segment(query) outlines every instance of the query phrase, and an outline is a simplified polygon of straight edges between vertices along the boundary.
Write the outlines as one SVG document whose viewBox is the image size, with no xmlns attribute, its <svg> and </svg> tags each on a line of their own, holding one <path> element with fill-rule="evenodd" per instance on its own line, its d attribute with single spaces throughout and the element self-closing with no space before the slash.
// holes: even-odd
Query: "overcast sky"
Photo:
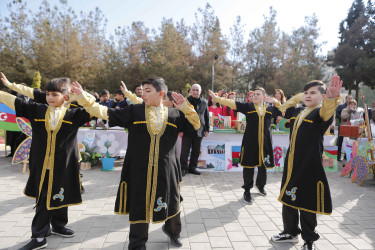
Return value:
<svg viewBox="0 0 375 250">
<path fill-rule="evenodd" d="M 108 34 L 113 33 L 114 29 L 119 26 L 128 26 L 134 21 L 143 21 L 148 28 L 159 28 L 163 17 L 171 18 L 176 22 L 183 18 L 188 25 L 192 24 L 195 19 L 194 14 L 200 8 L 204 8 L 207 2 L 212 6 L 221 23 L 221 27 L 224 34 L 228 35 L 230 31 L 230 27 L 234 24 L 237 16 L 241 16 L 242 22 L 245 26 L 246 33 L 245 37 L 247 40 L 249 31 L 256 27 L 260 27 L 264 21 L 263 15 L 268 15 L 270 5 L 277 11 L 277 22 L 280 29 L 288 33 L 304 24 L 304 16 L 311 16 L 314 12 L 319 21 L 318 25 L 320 29 L 320 38 L 319 42 L 327 42 L 322 48 L 322 54 L 326 55 L 327 51 L 334 49 L 338 43 L 338 31 L 339 23 L 346 17 L 353 0 L 317 0 L 313 1 L 301 0 L 264 0 L 260 1 L 246 0 L 213 0 L 209 1 L 191 0 L 187 1 L 177 0 L 73 0 L 68 0 L 68 4 L 77 12 L 81 11 L 88 12 L 98 7 L 102 10 L 105 16 L 108 20 L 107 27 Z M 0 0 L 0 15 L 3 17 L 9 15 L 6 5 L 13 0 Z M 43 0 L 26 0 L 28 8 L 36 11 Z M 49 0 L 51 5 L 56 5 L 60 0 Z"/>
</svg>

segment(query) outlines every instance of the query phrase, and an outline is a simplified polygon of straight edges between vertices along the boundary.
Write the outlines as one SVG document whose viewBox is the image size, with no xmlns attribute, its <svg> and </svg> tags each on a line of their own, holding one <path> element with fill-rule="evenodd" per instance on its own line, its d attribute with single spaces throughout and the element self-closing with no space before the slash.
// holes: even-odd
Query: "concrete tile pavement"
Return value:
<svg viewBox="0 0 375 250">
<path fill-rule="evenodd" d="M 269 241 L 270 236 L 282 231 L 281 206 L 277 199 L 279 193 L 281 177 L 281 173 L 269 173 L 266 189 L 268 196 L 264 197 L 260 196 L 255 189 L 251 190 L 255 202 L 251 205 L 245 204 L 242 200 L 243 191 L 241 187 L 242 181 L 242 173 L 226 173 L 215 172 L 203 173 L 199 176 L 191 175 L 185 176 L 181 190 L 184 200 L 182 207 L 182 234 L 184 246 L 180 249 L 299 249 L 303 243 L 302 238 L 298 244 L 276 244 Z M 61 238 L 53 235 L 48 238 L 48 249 L 127 249 L 129 230 L 128 216 L 114 215 L 113 210 L 120 175 L 121 167 L 117 167 L 111 172 L 100 171 L 100 167 L 96 166 L 91 170 L 82 171 L 83 175 L 83 181 L 86 192 L 83 196 L 83 205 L 69 207 L 69 227 L 76 231 L 76 236 L 72 238 Z M 317 229 L 322 237 L 317 243 L 318 249 L 375 249 L 375 181 L 370 175 L 361 188 L 345 177 L 341 177 L 337 173 L 327 173 L 333 199 L 334 213 L 330 216 L 318 216 L 318 225 Z M 34 214 L 33 206 L 34 200 L 26 197 L 22 194 L 28 175 L 21 173 L 22 165 L 11 166 L 10 158 L 0 157 L 0 249 L 16 249 L 29 242 L 31 222 Z M 169 244 L 167 236 L 161 230 L 161 224 L 151 224 L 149 234 L 148 249 L 176 249 Z M 0 150 L 0 156 L 5 155 Z"/>
</svg>

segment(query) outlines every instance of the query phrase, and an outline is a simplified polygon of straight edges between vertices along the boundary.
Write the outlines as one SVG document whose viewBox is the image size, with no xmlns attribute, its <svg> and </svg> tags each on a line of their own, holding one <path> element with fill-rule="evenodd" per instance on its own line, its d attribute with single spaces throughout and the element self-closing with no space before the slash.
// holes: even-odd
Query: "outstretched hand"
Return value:
<svg viewBox="0 0 375 250">
<path fill-rule="evenodd" d="M 124 93 L 128 91 L 126 86 L 124 82 L 122 80 L 121 82 L 122 86 L 120 87 L 123 94 L 126 94 Z"/>
<path fill-rule="evenodd" d="M 178 109 L 180 108 L 183 103 L 184 103 L 185 99 L 182 95 L 174 92 L 172 92 L 172 97 L 174 100 L 174 106 Z"/>
<path fill-rule="evenodd" d="M 9 82 L 5 75 L 1 72 L 0 71 L 1 76 L 1 80 L 5 86 L 7 83 L 9 83 Z"/>
<path fill-rule="evenodd" d="M 264 101 L 268 103 L 274 103 L 275 101 L 276 100 L 272 97 L 265 97 Z"/>
<path fill-rule="evenodd" d="M 343 82 L 338 75 L 334 75 L 332 78 L 328 88 L 327 89 L 326 94 L 326 98 L 336 98 L 340 96 L 340 92 Z"/>
<path fill-rule="evenodd" d="M 81 86 L 78 82 L 73 82 L 71 88 L 73 93 L 77 95 L 79 95 L 84 91 Z"/>
<path fill-rule="evenodd" d="M 217 94 L 216 94 L 209 89 L 208 91 L 210 96 L 211 96 L 213 104 L 215 102 L 215 98 L 218 97 Z"/>
</svg>

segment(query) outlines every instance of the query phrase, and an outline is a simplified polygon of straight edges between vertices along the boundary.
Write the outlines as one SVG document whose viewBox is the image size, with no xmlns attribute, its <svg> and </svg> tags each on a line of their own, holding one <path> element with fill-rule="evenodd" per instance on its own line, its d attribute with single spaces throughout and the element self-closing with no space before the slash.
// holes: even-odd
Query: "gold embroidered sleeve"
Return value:
<svg viewBox="0 0 375 250">
<path fill-rule="evenodd" d="M 325 99 L 319 112 L 320 116 L 324 122 L 328 120 L 332 117 L 335 112 L 338 105 L 339 104 L 340 96 L 339 97 L 330 99 Z"/>
<path fill-rule="evenodd" d="M 274 98 L 274 102 L 273 105 L 283 113 L 284 113 L 282 107 L 282 106 L 278 100 Z"/>
<path fill-rule="evenodd" d="M 141 104 L 143 103 L 143 99 L 137 96 L 135 95 L 137 94 L 131 93 L 133 92 L 127 90 L 127 91 L 124 92 L 125 97 L 129 99 L 129 100 L 135 104 Z"/>
<path fill-rule="evenodd" d="M 10 89 L 19 93 L 32 99 L 34 99 L 34 89 L 27 86 L 25 86 L 21 84 L 19 84 L 7 82 L 5 85 Z"/>
<path fill-rule="evenodd" d="M 6 105 L 13 110 L 15 110 L 15 103 L 14 105 L 16 97 L 17 96 L 15 96 L 3 91 L 0 91 L 0 102 Z"/>
<path fill-rule="evenodd" d="M 290 99 L 282 105 L 281 104 L 281 109 L 279 109 L 282 113 L 286 113 L 284 112 L 289 108 L 294 107 L 299 103 L 301 102 L 303 97 L 303 93 L 299 93 L 295 95 Z"/>
<path fill-rule="evenodd" d="M 198 130 L 200 127 L 201 126 L 199 117 L 193 106 L 185 99 L 184 103 L 181 105 L 179 110 L 183 112 L 188 121 L 192 124 L 195 130 Z"/>
<path fill-rule="evenodd" d="M 79 105 L 83 106 L 87 112 L 91 115 L 104 120 L 108 120 L 108 108 L 105 106 L 98 104 L 100 103 L 95 102 L 95 97 L 86 92 L 82 92 L 80 95 L 76 96 L 73 95 L 72 98 L 73 100 L 77 101 Z"/>
<path fill-rule="evenodd" d="M 236 104 L 234 100 L 232 100 L 220 97 L 215 97 L 215 101 L 219 103 L 232 109 L 237 110 Z"/>
</svg>

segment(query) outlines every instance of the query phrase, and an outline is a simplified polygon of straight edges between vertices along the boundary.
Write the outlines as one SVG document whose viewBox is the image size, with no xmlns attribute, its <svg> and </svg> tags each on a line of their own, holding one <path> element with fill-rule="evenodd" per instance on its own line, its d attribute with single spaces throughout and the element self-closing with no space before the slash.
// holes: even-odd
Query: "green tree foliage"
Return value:
<svg viewBox="0 0 375 250">
<path fill-rule="evenodd" d="M 40 88 L 41 86 L 41 76 L 39 71 L 35 71 L 34 74 L 32 83 L 31 88 Z"/>
<path fill-rule="evenodd" d="M 375 10 L 371 1 L 369 0 L 366 7 L 362 0 L 355 0 L 349 10 L 346 19 L 341 22 L 339 28 L 340 38 L 340 42 L 335 52 L 334 62 L 336 66 L 336 70 L 343 80 L 344 82 L 344 87 L 349 90 L 349 94 L 354 89 L 356 92 L 356 98 L 358 101 L 358 84 L 362 81 L 366 85 L 374 89 L 375 85 Z"/>
<path fill-rule="evenodd" d="M 318 36 L 318 21 L 315 16 L 307 17 L 304 25 L 296 29 L 290 34 L 280 31 L 277 27 L 277 12 L 271 8 L 268 15 L 264 17 L 264 24 L 250 31 L 249 36 L 245 35 L 244 29 L 245 25 L 241 22 L 241 17 L 237 17 L 227 37 L 223 35 L 219 18 L 212 7 L 208 4 L 203 8 L 196 11 L 194 23 L 190 26 L 186 25 L 183 19 L 175 22 L 171 19 L 164 18 L 158 29 L 150 30 L 142 21 L 136 21 L 128 26 L 120 26 L 107 36 L 105 15 L 98 8 L 88 13 L 77 13 L 71 8 L 66 0 L 61 0 L 59 4 L 52 6 L 47 0 L 43 0 L 38 10 L 28 10 L 26 0 L 17 0 L 8 5 L 11 15 L 0 18 L 0 69 L 13 81 L 32 85 L 35 71 L 40 72 L 41 88 L 52 78 L 65 76 L 80 82 L 87 90 L 98 91 L 106 88 L 112 92 L 119 88 L 122 79 L 130 90 L 134 90 L 134 86 L 148 77 L 157 75 L 165 78 L 170 90 L 185 93 L 188 84 L 199 83 L 205 95 L 207 89 L 211 88 L 212 78 L 212 66 L 214 65 L 215 92 L 221 89 L 246 93 L 251 87 L 262 86 L 270 93 L 276 88 L 284 89 L 287 94 L 293 94 L 300 90 L 305 82 L 314 79 L 320 79 L 321 58 L 318 54 L 321 44 L 316 43 Z M 371 25 L 366 25 L 362 47 L 367 53 L 374 52 L 374 25 L 372 12 Z M 361 75 L 372 76 L 374 62 L 371 57 L 365 58 L 356 61 L 357 68 L 366 73 Z M 349 22 L 353 28 L 359 18 L 354 7 Z M 342 25 L 343 30 L 347 28 L 346 23 Z M 349 34 L 343 33 L 343 40 Z M 374 11 L 372 7 L 365 13 Z"/>
</svg>

